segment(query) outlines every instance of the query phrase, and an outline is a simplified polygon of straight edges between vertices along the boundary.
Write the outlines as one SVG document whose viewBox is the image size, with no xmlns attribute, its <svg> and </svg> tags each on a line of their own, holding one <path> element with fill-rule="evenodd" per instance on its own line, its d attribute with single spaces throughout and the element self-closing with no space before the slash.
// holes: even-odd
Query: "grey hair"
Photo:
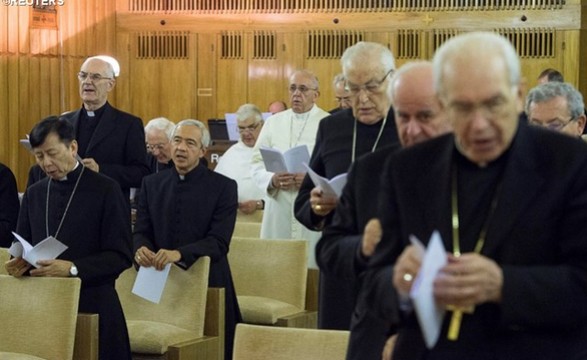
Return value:
<svg viewBox="0 0 587 360">
<path fill-rule="evenodd" d="M 403 65 L 396 71 L 394 73 L 390 81 L 390 85 L 388 89 L 388 94 L 389 98 L 393 101 L 395 96 L 395 84 L 400 78 L 404 74 L 410 71 L 419 69 L 428 68 L 432 68 L 432 62 L 424 60 L 418 60 L 412 61 L 407 63 Z"/>
<path fill-rule="evenodd" d="M 300 70 L 297 70 L 293 72 L 290 76 L 290 82 L 291 84 L 291 79 L 297 74 L 302 74 L 305 76 L 310 78 L 313 87 L 317 90 L 319 90 L 319 82 L 317 76 L 312 72 L 308 70 L 304 69 Z"/>
<path fill-rule="evenodd" d="M 180 126 L 195 126 L 199 128 L 201 130 L 202 134 L 202 143 L 203 147 L 207 148 L 210 144 L 211 139 L 209 131 L 204 123 L 198 120 L 192 119 L 185 119 L 180 121 L 179 121 L 175 127 L 174 128 L 172 138 L 174 137 L 177 130 Z"/>
<path fill-rule="evenodd" d="M 153 119 L 148 122 L 144 129 L 146 133 L 152 130 L 159 130 L 164 132 L 169 140 L 171 140 L 175 125 L 175 124 L 168 119 L 164 117 L 159 117 Z"/>
<path fill-rule="evenodd" d="M 541 85 L 537 86 L 530 90 L 526 98 L 525 110 L 526 114 L 530 115 L 529 111 L 532 103 L 539 103 L 548 101 L 556 97 L 564 97 L 567 101 L 567 107 L 569 112 L 573 119 L 574 119 L 584 114 L 585 110 L 584 100 L 582 94 L 578 91 L 569 83 L 557 82 L 548 82 Z"/>
<path fill-rule="evenodd" d="M 114 66 L 112 62 L 116 62 L 117 67 L 118 66 L 118 62 L 113 58 L 100 55 L 96 56 L 93 56 L 88 58 L 82 63 L 81 68 L 82 68 L 89 62 L 94 60 L 98 60 L 106 64 L 107 65 L 107 69 L 106 70 L 108 74 L 107 74 L 109 77 L 116 78 L 119 74 L 115 71 Z"/>
<path fill-rule="evenodd" d="M 336 75 L 335 75 L 332 83 L 333 87 L 334 87 L 338 86 L 336 85 L 342 82 L 344 83 L 346 80 L 344 74 L 340 73 Z"/>
<path fill-rule="evenodd" d="M 257 106 L 253 104 L 245 104 L 240 106 L 236 113 L 238 123 L 239 122 L 245 121 L 250 118 L 254 117 L 254 124 L 261 122 L 263 119 L 261 110 Z"/>
<path fill-rule="evenodd" d="M 503 59 L 508 71 L 510 85 L 516 87 L 520 84 L 521 74 L 520 60 L 515 49 L 509 40 L 499 34 L 490 32 L 472 32 L 456 36 L 446 41 L 435 53 L 433 58 L 434 86 L 436 92 L 440 94 L 442 90 L 444 71 L 444 66 L 455 58 L 463 58 L 467 59 L 473 56 L 478 57 L 489 56 L 498 53 Z"/>
<path fill-rule="evenodd" d="M 344 52 L 341 58 L 341 65 L 343 70 L 343 74 L 346 74 L 351 67 L 361 66 L 364 64 L 373 64 L 375 60 L 380 61 L 378 65 L 381 69 L 381 73 L 383 74 L 395 69 L 395 60 L 392 52 L 385 46 L 379 43 L 371 42 L 365 42 L 361 41 L 347 48 Z"/>
</svg>

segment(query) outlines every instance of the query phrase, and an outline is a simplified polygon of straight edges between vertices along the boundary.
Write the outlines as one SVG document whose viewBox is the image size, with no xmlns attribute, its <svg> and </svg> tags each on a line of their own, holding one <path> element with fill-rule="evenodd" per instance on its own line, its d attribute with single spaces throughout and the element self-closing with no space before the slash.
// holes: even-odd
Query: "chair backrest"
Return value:
<svg viewBox="0 0 587 360">
<path fill-rule="evenodd" d="M 203 336 L 204 328 L 210 257 L 201 257 L 186 271 L 174 265 L 171 266 L 167 281 L 159 304 L 152 303 L 132 293 L 132 289 L 138 272 L 132 267 L 123 272 L 116 282 L 116 287 L 127 321 L 138 320 L 149 321 L 173 325 L 186 330 L 196 332 L 199 336 Z"/>
<path fill-rule="evenodd" d="M 308 243 L 304 240 L 277 240 L 238 238 L 233 237 L 228 255 L 229 261 L 237 295 L 265 297 L 278 300 L 292 305 L 300 309 L 305 309 L 305 302 L 307 278 L 307 258 L 306 254 Z"/>
<path fill-rule="evenodd" d="M 345 360 L 350 331 L 289 328 L 243 324 L 238 324 L 236 330 L 233 360 L 296 360 L 300 359 L 309 360 Z"/>
<path fill-rule="evenodd" d="M 6 262 L 10 259 L 10 255 L 7 248 L 1 248 L 0 246 L 0 274 L 7 275 L 9 275 L 8 274 L 5 268 L 5 262 Z"/>
<path fill-rule="evenodd" d="M 233 236 L 242 237 L 259 238 L 261 230 L 261 222 L 245 222 L 237 221 L 233 232 Z"/>
<path fill-rule="evenodd" d="M 237 216 L 236 221 L 239 222 L 248 222 L 261 223 L 262 221 L 264 210 L 256 210 L 256 211 L 250 214 L 244 214 L 243 212 L 239 211 L 237 212 Z"/>
<path fill-rule="evenodd" d="M 63 360 L 72 359 L 81 281 L 77 278 L 45 278 L 25 277 L 17 278 L 7 275 L 0 275 L 0 329 L 0 353 L 5 352 L 19 353 L 36 356 L 48 360 Z"/>
</svg>

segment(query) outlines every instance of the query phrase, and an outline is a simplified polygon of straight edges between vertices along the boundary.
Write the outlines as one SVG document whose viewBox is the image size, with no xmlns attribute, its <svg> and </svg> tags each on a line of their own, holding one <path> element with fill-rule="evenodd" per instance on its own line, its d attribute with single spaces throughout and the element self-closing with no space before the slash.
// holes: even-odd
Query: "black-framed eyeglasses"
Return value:
<svg viewBox="0 0 587 360">
<path fill-rule="evenodd" d="M 89 77 L 91 81 L 96 82 L 103 80 L 110 80 L 113 78 L 104 76 L 98 73 L 91 73 L 80 71 L 77 75 L 77 76 L 80 81 L 85 81 Z"/>
<path fill-rule="evenodd" d="M 393 73 L 393 69 L 391 69 L 378 81 L 375 80 L 363 85 L 356 85 L 346 81 L 345 86 L 345 90 L 349 91 L 353 96 L 358 95 L 361 90 L 365 90 L 367 93 L 372 94 L 378 91 L 381 87 L 381 86 L 389 75 Z"/>
<path fill-rule="evenodd" d="M 571 117 L 571 118 L 567 120 L 555 119 L 551 121 L 543 123 L 540 122 L 535 120 L 531 120 L 529 121 L 531 125 L 544 127 L 550 130 L 557 131 L 561 131 L 568 125 L 572 122 L 578 118 L 575 117 Z"/>
<path fill-rule="evenodd" d="M 290 93 L 294 93 L 297 91 L 299 91 L 304 94 L 311 90 L 314 91 L 318 89 L 314 88 L 310 88 L 304 85 L 296 86 L 295 84 L 291 84 L 288 89 Z"/>
<path fill-rule="evenodd" d="M 252 132 L 256 130 L 260 124 L 260 122 L 244 127 L 240 126 L 239 125 L 237 129 L 239 133 L 243 133 L 249 131 L 247 132 Z"/>
</svg>

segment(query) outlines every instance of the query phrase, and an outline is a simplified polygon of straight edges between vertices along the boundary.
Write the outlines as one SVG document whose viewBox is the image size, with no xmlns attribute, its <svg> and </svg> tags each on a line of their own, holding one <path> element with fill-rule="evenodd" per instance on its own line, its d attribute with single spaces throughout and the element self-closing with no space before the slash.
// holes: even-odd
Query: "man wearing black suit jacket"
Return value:
<svg viewBox="0 0 587 360">
<path fill-rule="evenodd" d="M 110 63 L 99 57 L 90 57 L 82 65 L 78 75 L 80 96 L 84 105 L 79 109 L 63 115 L 66 120 L 73 124 L 79 148 L 78 153 L 83 159 L 83 163 L 87 168 L 105 175 L 117 181 L 121 187 L 128 200 L 131 187 L 140 187 L 142 178 L 149 173 L 143 125 L 141 119 L 112 107 L 108 102 L 108 94 L 114 87 L 116 82 L 114 69 Z"/>
<path fill-rule="evenodd" d="M 523 105 L 519 57 L 508 40 L 494 33 L 470 33 L 449 39 L 436 53 L 433 62 L 437 95 L 454 129 L 455 135 L 442 136 L 393 155 L 385 165 L 383 186 L 379 204 L 383 236 L 371 259 L 364 281 L 358 311 L 386 322 L 390 330 L 397 329 L 398 336 L 392 356 L 397 359 L 587 359 L 587 246 L 584 220 L 587 215 L 587 145 L 581 141 L 530 126 L 517 119 Z M 447 252 L 447 263 L 434 277 L 432 292 L 434 303 L 446 310 L 439 337 L 429 348 L 425 345 L 420 325 L 406 297 L 421 266 L 421 253 L 408 241 L 412 233 L 426 245 L 434 230 L 439 232 Z M 365 342 L 357 347 L 381 346 Z"/>
<path fill-rule="evenodd" d="M 318 263 L 323 272 L 337 278 L 348 282 L 355 278 L 365 269 L 367 257 L 372 254 L 375 244 L 362 243 L 364 229 L 371 219 L 377 217 L 377 206 L 376 201 L 380 188 L 379 182 L 381 171 L 386 159 L 401 148 L 422 142 L 450 131 L 450 126 L 435 97 L 431 63 L 422 61 L 405 64 L 392 77 L 390 87 L 390 98 L 394 104 L 393 109 L 397 131 L 401 146 L 393 143 L 373 153 L 362 156 L 352 164 L 348 174 L 347 183 L 340 198 L 330 224 L 326 226 L 316 249 Z M 379 334 L 381 344 L 388 338 L 386 332 L 374 332 L 363 335 L 371 341 Z M 375 330 L 377 319 L 360 319 L 370 329 Z M 371 223 L 368 231 L 378 231 L 378 223 Z M 366 349 L 376 351 L 381 357 L 381 349 L 372 348 Z M 362 353 L 357 357 L 366 356 L 365 349 L 361 349 Z"/>
</svg>

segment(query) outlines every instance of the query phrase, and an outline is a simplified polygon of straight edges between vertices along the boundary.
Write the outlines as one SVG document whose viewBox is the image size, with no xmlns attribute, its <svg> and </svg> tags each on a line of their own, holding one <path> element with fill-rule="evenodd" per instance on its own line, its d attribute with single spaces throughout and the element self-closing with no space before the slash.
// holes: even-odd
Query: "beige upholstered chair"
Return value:
<svg viewBox="0 0 587 360">
<path fill-rule="evenodd" d="M 233 237 L 228 256 L 241 312 L 244 323 L 298 327 L 316 327 L 317 312 L 306 310 L 307 262 L 307 240 L 270 240 Z"/>
<path fill-rule="evenodd" d="M 237 216 L 236 221 L 239 222 L 248 222 L 261 223 L 263 215 L 264 210 L 257 210 L 251 214 L 244 214 L 243 212 L 239 211 L 237 212 Z"/>
<path fill-rule="evenodd" d="M 308 329 L 286 328 L 242 324 L 238 324 L 236 330 L 233 360 L 297 360 L 301 359 L 308 360 L 345 360 L 349 335 L 349 331 Z"/>
<path fill-rule="evenodd" d="M 245 222 L 237 221 L 233 232 L 233 236 L 239 237 L 258 238 L 260 237 L 261 223 L 257 222 Z"/>
<path fill-rule="evenodd" d="M 23 359 L 67 360 L 72 359 L 81 281 L 77 278 L 41 278 L 27 277 L 17 278 L 7 275 L 0 275 L 0 359 L 6 360 L 15 359 Z"/>
<path fill-rule="evenodd" d="M 7 248 L 1 248 L 0 246 L 0 274 L 7 275 L 8 275 L 5 268 L 5 262 L 9 260 L 10 259 L 10 255 Z"/>
<path fill-rule="evenodd" d="M 218 359 L 223 356 L 224 320 L 224 289 L 218 289 L 208 291 L 208 280 L 210 261 L 210 257 L 202 257 L 186 271 L 176 266 L 172 266 L 159 304 L 155 304 L 137 296 L 131 292 L 137 273 L 134 267 L 126 270 L 117 280 L 116 287 L 124 310 L 128 328 L 133 358 L 164 359 L 192 359 L 196 358 L 211 359 Z M 215 299 L 218 303 L 214 306 L 218 311 L 215 315 L 215 325 L 207 324 L 216 331 L 212 334 L 206 331 L 206 318 L 209 305 L 207 299 Z"/>
</svg>

